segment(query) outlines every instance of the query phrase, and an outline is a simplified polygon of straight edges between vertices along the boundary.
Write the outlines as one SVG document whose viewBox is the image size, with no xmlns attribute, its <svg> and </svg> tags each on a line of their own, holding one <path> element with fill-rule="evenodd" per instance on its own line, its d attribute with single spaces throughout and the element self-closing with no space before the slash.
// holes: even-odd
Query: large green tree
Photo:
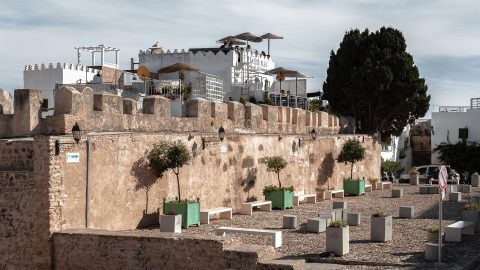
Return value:
<svg viewBox="0 0 480 270">
<path fill-rule="evenodd" d="M 397 29 L 383 27 L 375 32 L 352 30 L 346 33 L 336 53 L 332 51 L 327 72 L 327 78 L 323 85 L 324 97 L 328 100 L 333 112 L 347 116 L 353 116 L 356 120 L 356 130 L 365 133 L 381 132 L 383 139 L 393 135 L 399 135 L 407 123 L 413 123 L 415 119 L 424 116 L 429 107 L 430 96 L 426 94 L 428 89 L 424 79 L 419 77 L 419 72 L 414 63 L 413 58 L 406 50 L 406 44 L 402 33 Z"/>
</svg>

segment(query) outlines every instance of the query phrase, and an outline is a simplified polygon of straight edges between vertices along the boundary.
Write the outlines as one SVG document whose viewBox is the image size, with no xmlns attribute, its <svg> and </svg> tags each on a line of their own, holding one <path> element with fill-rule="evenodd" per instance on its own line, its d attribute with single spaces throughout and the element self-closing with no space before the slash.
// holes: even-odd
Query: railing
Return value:
<svg viewBox="0 0 480 270">
<path fill-rule="evenodd" d="M 471 103 L 470 101 L 471 105 L 471 109 L 480 109 L 480 98 L 471 98 Z"/>
<path fill-rule="evenodd" d="M 468 108 L 469 110 L 470 108 L 469 106 L 440 106 L 439 108 L 439 112 L 466 112 Z"/>
<path fill-rule="evenodd" d="M 296 108 L 301 108 L 305 110 L 307 110 L 308 102 L 306 97 L 300 96 L 289 95 L 274 93 L 270 93 L 269 95 L 270 99 L 274 102 L 275 105 L 280 106 L 286 106 Z"/>
</svg>

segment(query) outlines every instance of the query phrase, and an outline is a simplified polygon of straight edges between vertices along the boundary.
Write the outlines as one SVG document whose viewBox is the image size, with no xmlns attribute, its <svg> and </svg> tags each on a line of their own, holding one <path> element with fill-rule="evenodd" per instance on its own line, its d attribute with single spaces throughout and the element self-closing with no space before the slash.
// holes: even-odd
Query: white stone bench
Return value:
<svg viewBox="0 0 480 270">
<path fill-rule="evenodd" d="M 225 236 L 225 234 L 230 233 L 243 234 L 260 235 L 264 235 L 271 236 L 272 238 L 272 245 L 276 248 L 281 246 L 282 244 L 282 232 L 280 231 L 271 230 L 257 229 L 244 228 L 232 227 L 220 227 L 216 228 L 216 235 L 220 235 Z"/>
<path fill-rule="evenodd" d="M 218 208 L 209 209 L 201 210 L 200 213 L 200 220 L 201 224 L 209 224 L 210 218 L 210 216 L 216 214 L 221 214 L 219 215 L 221 219 L 226 219 L 231 220 L 232 218 L 232 208 L 226 207 L 220 207 Z"/>
<path fill-rule="evenodd" d="M 382 182 L 377 182 L 376 184 L 376 188 L 377 190 L 390 189 L 392 188 L 392 182 L 384 181 Z"/>
<path fill-rule="evenodd" d="M 305 199 L 306 201 L 307 202 L 315 204 L 316 202 L 316 194 L 301 194 L 297 195 L 294 195 L 294 206 L 299 206 L 299 204 L 300 200 Z"/>
<path fill-rule="evenodd" d="M 332 199 L 334 196 L 337 197 L 344 198 L 344 191 L 343 189 L 341 190 L 326 190 L 325 193 L 325 199 L 328 200 L 332 200 Z"/>
<path fill-rule="evenodd" d="M 365 192 L 372 192 L 372 185 L 370 184 L 365 184 Z"/>
<path fill-rule="evenodd" d="M 470 221 L 458 221 L 446 227 L 445 236 L 445 241 L 461 242 L 461 236 L 464 235 L 474 235 L 475 223 L 476 222 Z"/>
<path fill-rule="evenodd" d="M 241 207 L 241 214 L 248 215 L 252 215 L 253 209 L 253 207 L 261 207 L 259 208 L 263 211 L 268 211 L 268 212 L 272 211 L 272 202 L 270 201 L 253 201 L 255 202 L 251 202 L 243 203 Z"/>
</svg>

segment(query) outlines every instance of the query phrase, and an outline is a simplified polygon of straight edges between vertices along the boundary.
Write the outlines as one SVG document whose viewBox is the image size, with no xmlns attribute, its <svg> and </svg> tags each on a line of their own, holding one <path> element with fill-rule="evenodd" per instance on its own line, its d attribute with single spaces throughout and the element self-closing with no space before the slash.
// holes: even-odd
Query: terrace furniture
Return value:
<svg viewBox="0 0 480 270">
<path fill-rule="evenodd" d="M 461 240 L 461 236 L 464 235 L 474 235 L 475 223 L 472 221 L 458 221 L 446 227 L 445 236 L 445 241 L 460 242 Z"/>
<path fill-rule="evenodd" d="M 392 183 L 387 181 L 383 181 L 381 182 L 377 182 L 376 184 L 376 188 L 377 190 L 390 189 L 392 188 Z"/>
<path fill-rule="evenodd" d="M 402 218 L 412 218 L 414 217 L 415 207 L 413 206 L 401 206 L 399 209 L 399 217 Z"/>
<path fill-rule="evenodd" d="M 252 215 L 253 209 L 253 207 L 260 207 L 261 210 L 269 212 L 272 211 L 272 202 L 270 201 L 256 201 L 252 202 L 242 203 L 241 210 L 241 214 L 248 215 Z"/>
<path fill-rule="evenodd" d="M 293 215 L 284 215 L 283 218 L 283 228 L 288 229 L 297 229 L 298 225 L 298 221 L 297 216 Z"/>
<path fill-rule="evenodd" d="M 220 207 L 218 208 L 209 209 L 201 210 L 200 213 L 200 223 L 203 224 L 209 224 L 210 218 L 210 216 L 218 213 L 221 219 L 226 219 L 231 220 L 232 218 L 232 208 L 228 207 Z"/>
<path fill-rule="evenodd" d="M 394 198 L 398 198 L 403 197 L 403 189 L 401 188 L 394 188 L 396 189 L 392 189 L 392 197 Z"/>
<path fill-rule="evenodd" d="M 300 195 L 294 195 L 294 206 L 299 206 L 299 204 L 300 200 L 305 199 L 306 201 L 307 202 L 315 204 L 316 202 L 316 194 L 304 194 Z"/>
<path fill-rule="evenodd" d="M 460 192 L 450 192 L 449 195 L 449 200 L 455 202 L 460 202 L 462 200 L 461 197 L 462 193 Z"/>
<path fill-rule="evenodd" d="M 333 197 L 337 197 L 338 194 L 338 197 L 343 198 L 344 196 L 344 191 L 343 189 L 341 190 L 329 190 L 325 191 L 325 199 L 328 200 L 332 200 Z"/>
<path fill-rule="evenodd" d="M 315 218 L 308 218 L 307 223 L 307 231 L 310 232 L 318 233 L 321 232 L 325 232 L 327 226 L 328 226 L 327 222 L 328 222 L 327 218 L 317 217 Z"/>
<path fill-rule="evenodd" d="M 215 233 L 217 235 L 225 236 L 227 233 L 240 234 L 262 235 L 271 236 L 272 238 L 272 245 L 276 248 L 281 246 L 282 244 L 282 232 L 280 231 L 271 230 L 257 229 L 244 228 L 234 227 L 217 227 Z"/>
</svg>

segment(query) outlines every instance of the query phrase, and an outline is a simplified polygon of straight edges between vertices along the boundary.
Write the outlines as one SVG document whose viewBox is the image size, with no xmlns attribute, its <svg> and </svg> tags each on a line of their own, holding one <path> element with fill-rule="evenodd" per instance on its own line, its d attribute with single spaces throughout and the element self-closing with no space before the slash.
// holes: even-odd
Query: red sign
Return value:
<svg viewBox="0 0 480 270">
<path fill-rule="evenodd" d="M 447 185 L 448 174 L 447 170 L 445 166 L 441 166 L 440 169 L 438 179 L 439 185 L 442 190 L 445 190 Z"/>
</svg>

